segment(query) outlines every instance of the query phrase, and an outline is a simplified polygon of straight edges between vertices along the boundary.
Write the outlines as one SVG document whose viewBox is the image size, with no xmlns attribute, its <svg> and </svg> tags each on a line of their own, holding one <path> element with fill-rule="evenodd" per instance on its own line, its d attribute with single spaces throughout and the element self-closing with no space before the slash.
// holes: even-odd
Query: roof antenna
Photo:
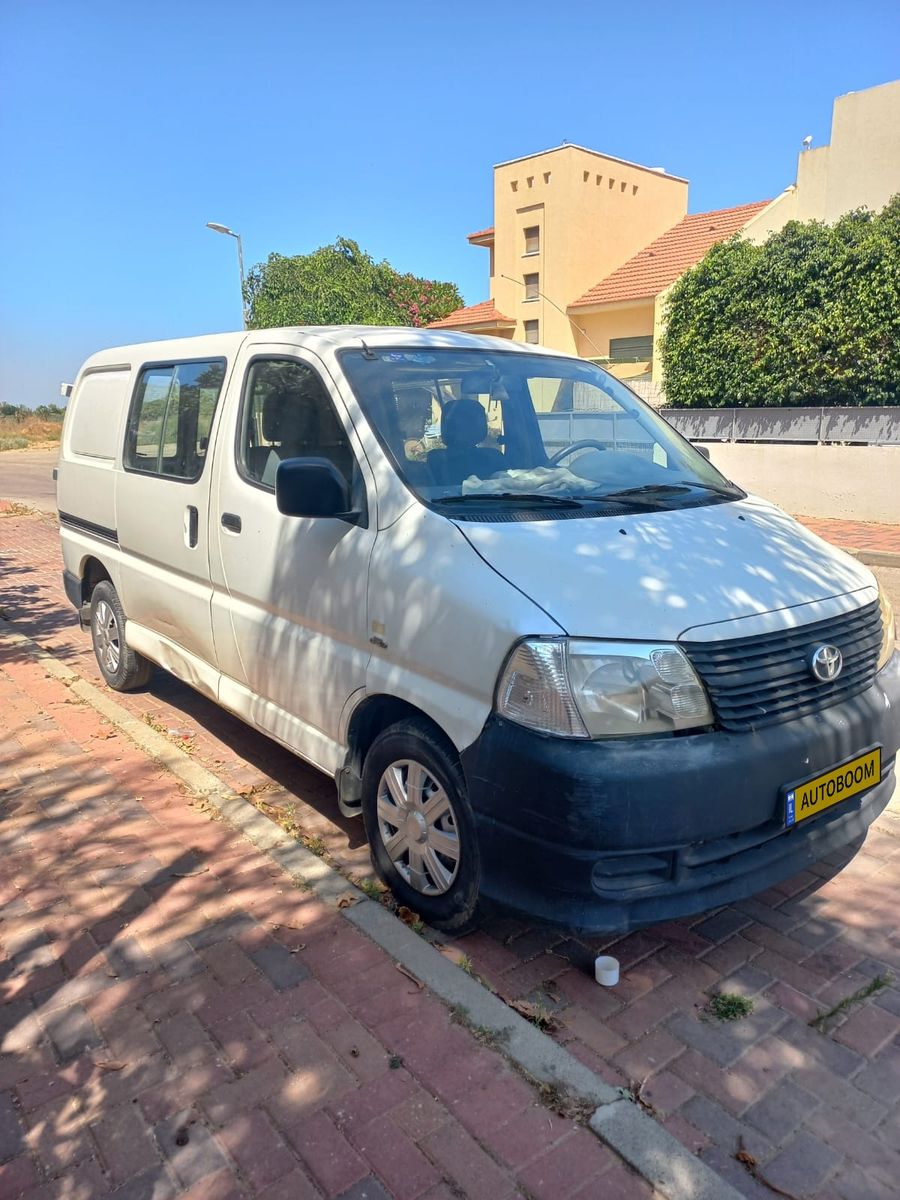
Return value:
<svg viewBox="0 0 900 1200">
<path fill-rule="evenodd" d="M 377 357 L 367 345 L 364 339 L 360 338 L 362 346 L 362 352 L 365 359 L 369 361 L 374 361 Z"/>
</svg>

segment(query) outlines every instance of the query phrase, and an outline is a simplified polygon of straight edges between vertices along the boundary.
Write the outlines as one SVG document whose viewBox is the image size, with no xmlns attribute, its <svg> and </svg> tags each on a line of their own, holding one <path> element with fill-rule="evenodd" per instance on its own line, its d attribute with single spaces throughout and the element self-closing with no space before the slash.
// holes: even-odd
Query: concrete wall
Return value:
<svg viewBox="0 0 900 1200">
<path fill-rule="evenodd" d="M 494 269 L 490 293 L 498 310 L 517 319 L 516 339 L 524 340 L 523 321 L 537 319 L 540 324 L 540 342 L 551 347 L 576 353 L 576 334 L 562 309 L 682 218 L 687 210 L 688 181 L 574 146 L 565 146 L 494 167 Z M 537 272 L 540 290 L 548 299 L 526 300 L 523 275 Z M 525 255 L 524 229 L 533 226 L 540 230 L 540 251 L 534 255 Z"/>
<path fill-rule="evenodd" d="M 746 490 L 765 497 L 792 513 L 812 516 L 900 524 L 900 447 L 874 447 L 823 445 L 787 445 L 724 443 L 707 443 L 713 465 Z"/>
</svg>

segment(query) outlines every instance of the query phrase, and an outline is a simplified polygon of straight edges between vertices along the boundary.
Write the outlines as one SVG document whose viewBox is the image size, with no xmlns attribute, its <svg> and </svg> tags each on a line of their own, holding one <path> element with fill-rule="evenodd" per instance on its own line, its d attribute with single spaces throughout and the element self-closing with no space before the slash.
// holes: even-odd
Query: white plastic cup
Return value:
<svg viewBox="0 0 900 1200">
<path fill-rule="evenodd" d="M 619 961 L 615 958 L 610 956 L 598 956 L 595 960 L 595 980 L 602 985 L 608 987 L 618 984 L 620 975 Z"/>
</svg>

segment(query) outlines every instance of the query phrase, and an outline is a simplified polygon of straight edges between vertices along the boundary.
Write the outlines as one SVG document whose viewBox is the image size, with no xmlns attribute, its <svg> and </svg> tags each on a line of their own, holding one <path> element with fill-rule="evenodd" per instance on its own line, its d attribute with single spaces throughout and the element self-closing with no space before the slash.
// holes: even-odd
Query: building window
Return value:
<svg viewBox="0 0 900 1200">
<path fill-rule="evenodd" d="M 212 420 L 225 374 L 224 360 L 212 360 L 147 366 L 141 372 L 128 420 L 123 464 L 127 470 L 192 482 L 200 478 L 205 462 Z"/>
<path fill-rule="evenodd" d="M 630 363 L 645 362 L 651 360 L 653 355 L 653 335 L 645 335 L 636 337 L 610 338 L 609 360 L 614 363 Z"/>
<path fill-rule="evenodd" d="M 539 342 L 539 320 L 528 320 L 524 322 L 525 343 L 535 344 Z"/>
<path fill-rule="evenodd" d="M 539 273 L 524 274 L 525 296 L 525 300 L 534 300 L 538 299 L 540 294 L 539 287 Z"/>
<path fill-rule="evenodd" d="M 526 255 L 537 254 L 540 252 L 540 230 L 538 226 L 524 228 L 525 252 Z"/>
</svg>

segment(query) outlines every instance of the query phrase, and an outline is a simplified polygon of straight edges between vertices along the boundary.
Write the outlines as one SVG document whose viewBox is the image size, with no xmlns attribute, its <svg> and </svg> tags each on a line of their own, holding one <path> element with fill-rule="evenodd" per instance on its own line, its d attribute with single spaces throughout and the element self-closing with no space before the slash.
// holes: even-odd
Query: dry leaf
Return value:
<svg viewBox="0 0 900 1200">
<path fill-rule="evenodd" d="M 787 1200 L 799 1200 L 796 1194 L 770 1181 L 758 1167 L 756 1158 L 744 1148 L 743 1136 L 740 1135 L 738 1141 L 738 1150 L 733 1157 L 745 1166 L 752 1177 L 777 1195 L 783 1197 Z"/>
<path fill-rule="evenodd" d="M 420 991 L 424 986 L 422 982 L 415 977 L 412 973 L 399 963 L 394 962 L 396 969 L 413 982 Z"/>
<path fill-rule="evenodd" d="M 120 1071 L 126 1067 L 128 1063 L 109 1060 L 94 1060 L 95 1067 L 103 1071 Z"/>
<path fill-rule="evenodd" d="M 336 904 L 339 909 L 344 909 L 355 905 L 358 901 L 357 897 L 349 893 L 341 896 Z"/>
<path fill-rule="evenodd" d="M 517 1000 L 509 1003 L 511 1008 L 544 1031 L 552 1031 L 559 1028 L 559 1021 L 551 1014 L 537 1005 L 524 1000 Z"/>
<path fill-rule="evenodd" d="M 396 914 L 405 925 L 412 926 L 421 920 L 419 915 L 407 907 L 402 905 L 396 909 Z"/>
</svg>

